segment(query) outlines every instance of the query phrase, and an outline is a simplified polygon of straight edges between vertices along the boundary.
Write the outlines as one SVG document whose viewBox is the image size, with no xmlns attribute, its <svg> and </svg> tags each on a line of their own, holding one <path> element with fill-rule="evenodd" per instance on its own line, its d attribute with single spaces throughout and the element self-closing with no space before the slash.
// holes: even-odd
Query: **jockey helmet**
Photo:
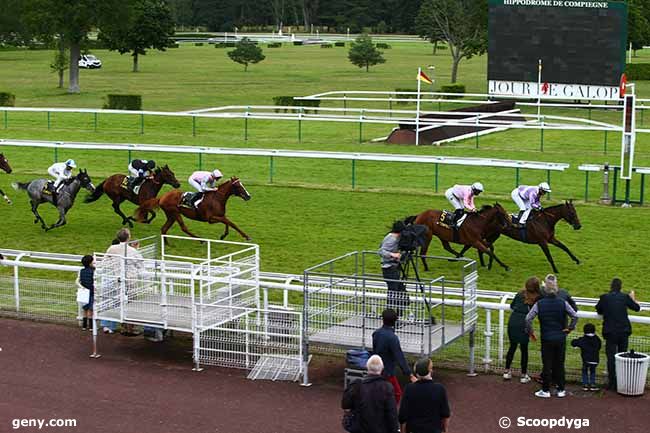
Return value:
<svg viewBox="0 0 650 433">
<path fill-rule="evenodd" d="M 72 159 L 68 159 L 65 163 L 66 166 L 72 168 L 76 168 L 76 162 Z"/>
<path fill-rule="evenodd" d="M 223 175 L 220 170 L 216 169 L 214 171 L 213 169 L 212 175 L 214 178 L 219 179 L 222 177 L 223 177 Z"/>
<path fill-rule="evenodd" d="M 551 192 L 551 190 L 550 186 L 547 182 L 543 182 L 539 184 L 538 187 L 541 191 L 547 192 Z"/>
<path fill-rule="evenodd" d="M 472 190 L 479 193 L 484 191 L 484 188 L 481 182 L 476 182 L 471 185 Z"/>
<path fill-rule="evenodd" d="M 151 160 L 148 160 L 146 164 L 147 169 L 151 170 L 155 168 L 156 164 L 155 161 Z"/>
</svg>

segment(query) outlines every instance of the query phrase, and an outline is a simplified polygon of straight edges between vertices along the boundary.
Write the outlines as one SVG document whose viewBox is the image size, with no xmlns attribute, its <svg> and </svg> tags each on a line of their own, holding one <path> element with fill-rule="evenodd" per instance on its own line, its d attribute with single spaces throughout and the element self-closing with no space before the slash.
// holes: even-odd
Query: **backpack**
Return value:
<svg viewBox="0 0 650 433">
<path fill-rule="evenodd" d="M 348 350 L 346 353 L 346 361 L 349 366 L 356 369 L 365 370 L 370 354 L 367 350 L 359 349 L 361 350 Z"/>
</svg>

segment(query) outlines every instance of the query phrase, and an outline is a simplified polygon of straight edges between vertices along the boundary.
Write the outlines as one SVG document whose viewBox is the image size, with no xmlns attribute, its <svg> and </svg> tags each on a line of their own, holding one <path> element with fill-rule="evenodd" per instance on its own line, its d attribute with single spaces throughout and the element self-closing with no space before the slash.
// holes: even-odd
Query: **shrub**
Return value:
<svg viewBox="0 0 650 433">
<path fill-rule="evenodd" d="M 333 48 L 333 45 L 330 43 L 324 43 L 319 46 L 322 48 Z"/>
<path fill-rule="evenodd" d="M 177 43 L 174 43 L 170 44 L 168 48 L 178 48 L 181 46 Z"/>
<path fill-rule="evenodd" d="M 103 107 L 105 109 L 132 110 L 138 111 L 142 109 L 142 99 L 141 95 L 123 95 L 109 94 L 107 96 L 107 100 Z"/>
<path fill-rule="evenodd" d="M 193 45 L 198 46 L 202 46 L 205 44 L 201 42 L 197 42 Z"/>
<path fill-rule="evenodd" d="M 417 88 L 397 88 L 396 87 L 395 92 L 417 92 Z M 415 94 L 411 94 L 413 95 L 397 95 L 396 97 L 400 98 L 401 99 L 416 99 L 417 95 Z M 397 104 L 407 104 L 410 102 L 402 101 L 398 101 Z"/>
<path fill-rule="evenodd" d="M 215 48 L 224 48 L 226 47 L 225 43 L 216 43 L 214 44 Z"/>
<path fill-rule="evenodd" d="M 337 47 L 345 47 L 345 42 L 335 42 L 334 46 L 335 45 Z"/>
<path fill-rule="evenodd" d="M 385 43 L 377 43 L 376 46 L 379 49 L 391 49 L 391 46 L 389 44 Z"/>
<path fill-rule="evenodd" d="M 293 45 L 295 46 L 299 46 L 303 45 L 303 41 L 293 41 Z"/>
<path fill-rule="evenodd" d="M 280 48 L 282 47 L 282 43 L 278 42 L 273 42 L 275 43 L 270 43 L 268 44 L 268 48 Z"/>
<path fill-rule="evenodd" d="M 15 95 L 7 92 L 0 92 L 0 106 L 6 106 L 11 107 L 15 106 Z"/>
<path fill-rule="evenodd" d="M 635 81 L 639 80 L 641 81 L 646 80 L 650 80 L 650 63 L 639 63 L 635 64 L 627 64 L 625 72 L 628 80 Z"/>
<path fill-rule="evenodd" d="M 288 107 L 292 106 L 313 107 L 319 107 L 321 100 L 294 100 L 294 96 L 277 96 L 273 98 L 274 105 L 279 106 Z M 290 109 L 286 108 L 279 108 L 274 111 L 277 112 L 282 110 L 286 113 Z M 295 112 L 298 110 L 294 109 L 291 111 Z M 306 109 L 305 112 L 309 112 Z"/>
<path fill-rule="evenodd" d="M 465 85 L 464 84 L 454 83 L 456 84 L 443 85 L 441 86 L 440 91 L 440 92 L 445 93 L 465 93 L 466 89 Z M 455 99 L 462 98 L 461 94 L 458 96 L 448 95 L 443 97 L 445 98 L 443 99 Z"/>
<path fill-rule="evenodd" d="M 236 47 L 236 43 L 234 42 L 226 42 L 225 41 L 224 46 L 229 48 L 234 47 Z"/>
</svg>

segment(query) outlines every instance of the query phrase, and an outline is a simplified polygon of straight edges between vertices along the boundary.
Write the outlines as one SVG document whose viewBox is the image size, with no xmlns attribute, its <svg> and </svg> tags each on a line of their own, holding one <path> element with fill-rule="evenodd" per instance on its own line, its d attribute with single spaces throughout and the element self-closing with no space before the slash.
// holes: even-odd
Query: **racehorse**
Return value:
<svg viewBox="0 0 650 433">
<path fill-rule="evenodd" d="M 155 169 L 152 179 L 146 179 L 142 184 L 137 195 L 130 189 L 123 187 L 125 180 L 127 176 L 120 174 L 114 174 L 106 179 L 98 185 L 92 195 L 88 196 L 85 200 L 86 204 L 98 200 L 104 192 L 113 202 L 112 206 L 115 213 L 122 217 L 122 225 L 128 224 L 132 228 L 134 217 L 128 217 L 120 210 L 120 204 L 126 200 L 138 205 L 157 196 L 164 184 L 168 184 L 175 188 L 180 187 L 180 184 L 169 167 L 166 164 L 164 167 Z M 151 211 L 152 216 L 148 220 L 146 215 L 142 222 L 149 224 L 155 218 L 156 213 Z"/>
<path fill-rule="evenodd" d="M 225 230 L 219 239 L 223 239 L 228 235 L 230 226 L 248 241 L 252 239 L 234 223 L 226 217 L 226 204 L 231 195 L 236 195 L 246 201 L 250 200 L 251 196 L 237 176 L 232 178 L 218 186 L 217 190 L 205 192 L 203 198 L 197 208 L 188 208 L 180 205 L 183 199 L 183 192 L 179 190 L 168 191 L 159 198 L 153 198 L 143 203 L 136 211 L 136 220 L 141 221 L 155 208 L 160 207 L 165 213 L 167 220 L 161 229 L 161 234 L 166 234 L 172 225 L 177 222 L 183 231 L 193 237 L 198 237 L 190 232 L 183 220 L 182 216 L 195 220 L 211 223 L 221 223 L 225 224 Z"/>
<path fill-rule="evenodd" d="M 439 224 L 442 212 L 438 210 L 427 210 L 415 216 L 408 217 L 405 222 L 425 225 L 428 229 L 425 243 L 421 251 L 421 259 L 425 270 L 429 271 L 425 258 L 433 235 L 439 238 L 444 248 L 458 258 L 462 254 L 457 252 L 451 247 L 450 242 L 462 244 L 469 248 L 474 247 L 480 252 L 486 253 L 506 270 L 511 269 L 493 254 L 489 246 L 484 240 L 488 227 L 496 226 L 502 230 L 512 224 L 506 211 L 498 202 L 493 206 L 486 205 L 478 212 L 470 213 L 455 234 L 455 229 L 449 228 Z"/>
<path fill-rule="evenodd" d="M 7 159 L 4 155 L 5 154 L 0 153 L 0 169 L 4 171 L 8 174 L 11 174 L 12 170 Z M 3 197 L 6 202 L 11 205 L 12 203 L 11 199 L 6 195 L 2 189 L 0 189 L 0 193 Z"/>
<path fill-rule="evenodd" d="M 562 242 L 555 238 L 555 226 L 560 220 L 564 220 L 576 230 L 581 229 L 581 224 L 574 205 L 571 199 L 564 203 L 546 208 L 540 211 L 534 211 L 528 221 L 525 229 L 521 229 L 510 226 L 502 230 L 497 230 L 491 229 L 485 238 L 491 249 L 494 242 L 503 234 L 511 238 L 524 243 L 539 245 L 552 267 L 554 274 L 559 272 L 549 251 L 548 244 L 554 245 L 566 252 L 576 264 L 580 264 L 580 260 Z M 481 263 L 483 262 L 482 252 L 479 252 Z M 461 253 L 461 255 L 469 248 L 465 247 Z"/>
<path fill-rule="evenodd" d="M 66 214 L 73 205 L 76 197 L 82 187 L 93 193 L 94 187 L 86 170 L 80 170 L 78 175 L 72 177 L 65 181 L 64 185 L 59 189 L 56 207 L 59 213 L 59 220 L 53 225 L 48 227 L 37 211 L 39 205 L 46 202 L 53 203 L 52 195 L 43 193 L 49 181 L 46 179 L 37 179 L 27 183 L 13 183 L 12 186 L 17 190 L 25 190 L 29 195 L 33 213 L 35 217 L 34 224 L 41 222 L 41 227 L 46 231 L 62 226 L 66 224 Z"/>
</svg>

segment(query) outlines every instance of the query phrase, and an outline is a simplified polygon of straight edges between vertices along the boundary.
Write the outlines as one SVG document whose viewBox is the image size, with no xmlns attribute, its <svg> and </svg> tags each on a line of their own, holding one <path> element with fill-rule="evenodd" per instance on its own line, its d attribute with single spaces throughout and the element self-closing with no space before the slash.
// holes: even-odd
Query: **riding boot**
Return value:
<svg viewBox="0 0 650 433">
<path fill-rule="evenodd" d="M 192 207 L 197 209 L 196 204 L 203 196 L 203 194 L 202 192 L 198 192 L 200 193 L 197 193 L 192 197 L 190 202 Z"/>
<path fill-rule="evenodd" d="M 453 223 L 456 228 L 458 228 L 457 223 L 458 225 L 458 222 L 463 215 L 464 211 L 463 209 L 456 209 L 454 212 Z"/>
<path fill-rule="evenodd" d="M 58 197 L 58 193 L 56 189 L 53 188 L 52 192 L 51 193 L 52 198 L 52 202 L 54 206 L 57 206 Z"/>
<path fill-rule="evenodd" d="M 522 219 L 526 211 L 525 210 L 519 212 L 516 227 L 519 228 L 524 228 L 526 223 L 527 222 L 523 222 L 522 224 Z"/>
</svg>

